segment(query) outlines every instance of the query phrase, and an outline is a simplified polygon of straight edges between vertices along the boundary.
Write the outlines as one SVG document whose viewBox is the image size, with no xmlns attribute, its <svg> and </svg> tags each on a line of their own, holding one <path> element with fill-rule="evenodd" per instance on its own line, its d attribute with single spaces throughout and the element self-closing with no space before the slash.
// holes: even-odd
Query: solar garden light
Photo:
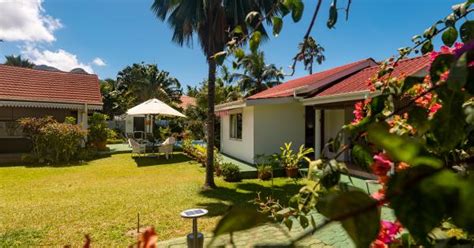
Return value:
<svg viewBox="0 0 474 248">
<path fill-rule="evenodd" d="M 188 248 L 202 248 L 203 246 L 204 241 L 204 237 L 202 233 L 198 232 L 197 223 L 197 219 L 207 214 L 209 210 L 203 209 L 189 209 L 182 212 L 180 213 L 181 217 L 194 220 L 193 221 L 193 226 L 192 233 L 188 234 L 187 237 L 187 244 Z"/>
</svg>

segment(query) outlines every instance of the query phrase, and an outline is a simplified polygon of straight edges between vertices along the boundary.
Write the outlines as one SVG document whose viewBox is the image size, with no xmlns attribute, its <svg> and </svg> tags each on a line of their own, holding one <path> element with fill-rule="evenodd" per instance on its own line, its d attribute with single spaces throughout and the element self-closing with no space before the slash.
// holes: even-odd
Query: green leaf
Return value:
<svg viewBox="0 0 474 248">
<path fill-rule="evenodd" d="M 445 45 L 450 47 L 451 46 L 454 44 L 458 36 L 458 32 L 455 27 L 450 27 L 445 31 L 443 32 L 442 36 L 442 40 Z"/>
<path fill-rule="evenodd" d="M 391 197 L 390 203 L 394 210 L 398 220 L 402 223 L 417 240 L 425 242 L 428 233 L 438 226 L 445 216 L 452 216 L 458 206 L 460 179 L 456 174 L 446 169 L 440 171 L 428 166 L 417 166 L 402 171 L 395 174 L 389 182 L 386 195 Z"/>
<path fill-rule="evenodd" d="M 255 31 L 252 35 L 250 39 L 250 41 L 249 45 L 252 52 L 256 52 L 257 51 L 261 41 L 261 33 L 259 31 Z"/>
<path fill-rule="evenodd" d="M 459 227 L 464 229 L 470 233 L 474 232 L 474 215 L 471 213 L 474 208 L 474 178 L 471 174 L 471 176 L 461 184 L 458 208 L 454 213 L 454 223 Z"/>
<path fill-rule="evenodd" d="M 371 110 L 371 114 L 374 116 L 380 113 L 384 110 L 385 106 L 385 102 L 387 99 L 387 95 L 380 95 L 373 98 L 372 99 L 370 103 Z"/>
<path fill-rule="evenodd" d="M 304 3 L 300 0 L 294 0 L 293 4 L 292 5 L 292 18 L 294 22 L 299 22 L 303 14 L 304 10 Z"/>
<path fill-rule="evenodd" d="M 290 232 L 291 230 L 293 225 L 293 221 L 291 219 L 287 218 L 284 222 L 285 226 L 287 227 Z"/>
<path fill-rule="evenodd" d="M 341 221 L 342 225 L 357 247 L 369 247 L 373 240 L 378 236 L 380 223 L 380 214 L 377 206 L 377 202 L 366 194 L 360 191 L 348 191 L 346 192 L 332 192 L 322 198 L 318 206 L 318 210 L 326 217 L 332 220 Z"/>
<path fill-rule="evenodd" d="M 464 102 L 464 95 L 460 92 L 455 92 L 444 87 L 438 92 L 443 92 L 442 94 L 438 94 L 443 101 L 442 108 L 438 110 L 431 121 L 431 125 L 433 128 L 433 134 L 438 144 L 436 148 L 441 152 L 448 152 L 455 148 L 465 137 L 464 122 L 465 118 L 462 106 Z"/>
<path fill-rule="evenodd" d="M 429 130 L 430 126 L 430 123 L 428 119 L 428 110 L 422 107 L 417 106 L 413 106 L 409 111 L 408 114 L 409 118 L 408 119 L 408 123 L 412 126 L 421 134 L 422 134 Z"/>
<path fill-rule="evenodd" d="M 299 217 L 300 223 L 300 224 L 303 228 L 304 229 L 309 226 L 309 222 L 308 218 L 302 215 Z"/>
<path fill-rule="evenodd" d="M 427 39 L 430 39 L 434 37 L 438 31 L 435 25 L 432 26 L 428 28 L 424 31 L 423 36 L 424 37 Z"/>
<path fill-rule="evenodd" d="M 327 27 L 330 29 L 332 29 L 337 22 L 338 15 L 337 6 L 337 0 L 333 0 L 333 1 L 331 4 L 329 11 L 329 17 L 327 23 Z"/>
<path fill-rule="evenodd" d="M 226 51 L 222 51 L 220 52 L 219 52 L 213 55 L 213 57 L 218 65 L 222 65 L 227 55 L 227 52 Z"/>
<path fill-rule="evenodd" d="M 474 39 L 474 21 L 470 20 L 467 20 L 460 28 L 460 32 L 461 40 L 465 43 L 469 42 L 470 40 Z"/>
<path fill-rule="evenodd" d="M 463 109 L 464 107 L 464 113 L 466 117 L 466 123 L 471 124 L 469 125 L 474 125 L 474 103 L 472 102 L 468 103 L 470 104 L 464 104 Z"/>
<path fill-rule="evenodd" d="M 467 62 L 467 53 L 465 53 L 459 57 L 457 61 L 453 64 L 450 70 L 447 82 L 448 87 L 453 90 L 458 91 L 465 85 L 468 77 Z"/>
<path fill-rule="evenodd" d="M 391 158 L 397 161 L 403 161 L 409 163 L 418 155 L 421 149 L 421 145 L 416 141 L 412 138 L 407 136 L 401 136 L 394 134 L 389 133 L 387 129 L 383 126 L 379 124 L 376 124 L 369 127 L 368 132 L 368 137 L 370 142 L 376 145 L 376 146 L 385 150 Z"/>
<path fill-rule="evenodd" d="M 368 147 L 357 144 L 356 143 L 351 150 L 351 159 L 352 157 L 354 163 L 364 169 L 369 170 L 374 161 L 373 162 L 373 157 L 368 148 Z"/>
<path fill-rule="evenodd" d="M 234 34 L 242 34 L 243 32 L 243 30 L 241 26 L 239 25 L 235 27 L 233 31 Z"/>
<path fill-rule="evenodd" d="M 432 40 L 428 40 L 422 45 L 421 50 L 422 54 L 425 54 L 429 52 L 433 51 L 433 45 L 431 41 Z"/>
<path fill-rule="evenodd" d="M 401 91 L 401 92 L 405 92 L 410 89 L 415 85 L 420 84 L 424 81 L 424 77 L 410 76 L 409 76 L 405 78 Z"/>
<path fill-rule="evenodd" d="M 436 58 L 431 65 L 430 69 L 430 73 L 431 81 L 434 83 L 439 81 L 440 79 L 440 75 L 442 74 L 451 68 L 451 66 L 455 61 L 456 60 L 454 55 L 450 54 L 441 54 L 436 57 Z"/>
<path fill-rule="evenodd" d="M 321 180 L 320 178 L 321 185 L 327 189 L 331 188 L 339 183 L 340 179 L 340 173 L 337 167 L 337 161 L 334 160 L 334 163 L 332 160 L 329 164 L 328 162 L 323 169 L 323 174 Z"/>
<path fill-rule="evenodd" d="M 282 18 L 276 16 L 272 18 L 273 28 L 273 34 L 274 36 L 278 36 L 282 29 L 283 23 Z"/>
<path fill-rule="evenodd" d="M 243 49 L 239 48 L 237 49 L 235 49 L 234 52 L 234 56 L 239 60 L 241 60 L 245 55 L 245 53 Z"/>
<path fill-rule="evenodd" d="M 226 213 L 223 217 L 217 224 L 213 232 L 214 234 L 213 240 L 218 236 L 224 234 L 249 229 L 251 228 L 267 222 L 269 219 L 264 214 L 260 213 L 255 209 L 251 208 L 246 208 L 233 206 L 228 213 Z"/>
<path fill-rule="evenodd" d="M 257 18 L 260 14 L 260 13 L 256 11 L 251 11 L 253 12 L 248 13 L 245 19 L 245 22 L 249 24 L 252 24 L 254 22 L 255 18 Z"/>
</svg>

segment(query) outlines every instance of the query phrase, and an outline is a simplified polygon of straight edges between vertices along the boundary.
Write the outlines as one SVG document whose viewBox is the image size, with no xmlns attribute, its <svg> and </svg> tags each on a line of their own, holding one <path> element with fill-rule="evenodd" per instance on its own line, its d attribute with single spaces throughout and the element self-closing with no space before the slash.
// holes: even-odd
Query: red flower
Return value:
<svg viewBox="0 0 474 248">
<path fill-rule="evenodd" d="M 393 165 L 393 163 L 387 155 L 383 153 L 378 153 L 380 154 L 374 155 L 374 163 L 372 166 L 373 173 L 379 176 L 386 176 L 388 172 L 389 172 Z"/>
<path fill-rule="evenodd" d="M 355 117 L 353 121 L 352 120 L 352 124 L 356 124 L 363 119 L 365 114 L 364 109 L 364 102 L 360 101 L 355 104 L 353 113 Z"/>
<path fill-rule="evenodd" d="M 430 115 L 434 115 L 441 107 L 442 109 L 442 105 L 438 103 L 436 103 L 432 105 L 429 110 L 430 114 Z"/>
</svg>

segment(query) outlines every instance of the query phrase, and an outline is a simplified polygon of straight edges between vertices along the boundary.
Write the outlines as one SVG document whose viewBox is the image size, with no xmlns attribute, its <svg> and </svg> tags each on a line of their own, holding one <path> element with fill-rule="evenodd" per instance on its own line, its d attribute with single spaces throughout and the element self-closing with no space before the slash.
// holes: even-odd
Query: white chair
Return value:
<svg viewBox="0 0 474 248">
<path fill-rule="evenodd" d="M 169 137 L 159 146 L 158 150 L 158 154 L 163 153 L 164 153 L 167 160 L 169 157 L 170 155 L 172 158 L 174 145 L 176 143 L 176 139 L 173 137 Z"/>
<path fill-rule="evenodd" d="M 138 143 L 135 139 L 129 139 L 129 144 L 131 145 L 132 149 L 132 154 L 135 153 L 139 155 L 144 155 L 146 152 L 146 144 L 142 144 Z"/>
</svg>

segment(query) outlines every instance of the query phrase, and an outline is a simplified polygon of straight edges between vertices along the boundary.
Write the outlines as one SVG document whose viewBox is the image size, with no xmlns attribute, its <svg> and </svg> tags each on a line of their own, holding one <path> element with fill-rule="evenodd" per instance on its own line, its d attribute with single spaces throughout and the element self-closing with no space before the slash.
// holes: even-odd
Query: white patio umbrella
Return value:
<svg viewBox="0 0 474 248">
<path fill-rule="evenodd" d="M 129 115 L 163 115 L 168 116 L 187 117 L 181 113 L 163 102 L 157 99 L 150 99 L 128 110 L 127 113 Z"/>
</svg>

